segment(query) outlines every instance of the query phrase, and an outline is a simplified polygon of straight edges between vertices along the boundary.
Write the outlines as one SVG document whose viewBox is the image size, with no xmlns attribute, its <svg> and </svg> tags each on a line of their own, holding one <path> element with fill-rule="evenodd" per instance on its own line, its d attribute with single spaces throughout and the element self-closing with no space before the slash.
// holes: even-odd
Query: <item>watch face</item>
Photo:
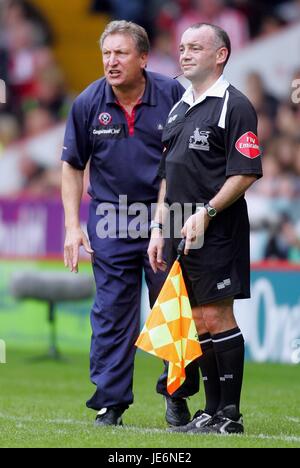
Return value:
<svg viewBox="0 0 300 468">
<path fill-rule="evenodd" d="M 209 205 L 206 205 L 205 207 L 209 216 L 211 217 L 215 217 L 217 213 L 217 210 Z"/>
</svg>

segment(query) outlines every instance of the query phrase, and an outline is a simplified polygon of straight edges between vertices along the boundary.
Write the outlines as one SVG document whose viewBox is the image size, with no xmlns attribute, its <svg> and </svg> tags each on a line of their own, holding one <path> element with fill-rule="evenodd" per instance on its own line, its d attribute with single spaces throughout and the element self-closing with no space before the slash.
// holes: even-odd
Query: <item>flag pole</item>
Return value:
<svg viewBox="0 0 300 468">
<path fill-rule="evenodd" d="M 186 240 L 187 239 L 183 238 L 178 246 L 177 251 L 178 256 L 177 257 L 177 261 L 179 261 L 184 252 L 186 241 Z"/>
</svg>

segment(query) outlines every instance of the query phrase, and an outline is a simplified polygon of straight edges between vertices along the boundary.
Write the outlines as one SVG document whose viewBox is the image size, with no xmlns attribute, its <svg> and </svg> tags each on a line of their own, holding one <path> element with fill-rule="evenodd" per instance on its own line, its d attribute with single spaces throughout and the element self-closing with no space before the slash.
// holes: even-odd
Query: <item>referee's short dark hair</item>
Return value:
<svg viewBox="0 0 300 468">
<path fill-rule="evenodd" d="M 226 60 L 224 63 L 224 69 L 230 57 L 231 53 L 231 42 L 228 33 L 224 30 L 218 26 L 213 24 L 207 23 L 197 23 L 191 26 L 190 25 L 190 29 L 199 29 L 202 27 L 207 26 L 211 28 L 215 33 L 215 35 L 217 39 L 217 45 L 218 47 L 222 47 L 224 46 L 228 51 L 228 55 Z"/>
<path fill-rule="evenodd" d="M 104 41 L 107 36 L 115 34 L 121 34 L 128 35 L 132 37 L 136 45 L 137 49 L 140 54 L 149 53 L 150 49 L 150 44 L 148 35 L 145 29 L 141 26 L 133 22 L 129 22 L 125 20 L 118 20 L 109 22 L 105 29 L 100 38 L 99 44 L 101 49 L 102 49 Z"/>
</svg>

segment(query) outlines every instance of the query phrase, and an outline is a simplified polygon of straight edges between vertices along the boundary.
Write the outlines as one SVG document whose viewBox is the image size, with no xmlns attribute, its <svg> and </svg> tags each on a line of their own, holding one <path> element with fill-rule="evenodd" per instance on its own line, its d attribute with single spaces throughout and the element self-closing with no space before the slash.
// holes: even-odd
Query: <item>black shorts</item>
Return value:
<svg viewBox="0 0 300 468">
<path fill-rule="evenodd" d="M 245 299 L 250 298 L 250 248 L 249 243 L 250 231 L 246 200 L 240 199 L 232 206 L 217 215 L 215 219 L 212 219 L 205 234 L 203 247 L 198 249 L 192 249 L 187 256 L 183 255 L 180 261 L 190 301 L 192 307 L 199 305 L 213 303 L 226 298 Z M 181 239 L 175 238 L 171 233 L 171 238 L 166 240 L 166 247 L 165 254 L 168 265 L 170 268 L 177 256 L 177 248 Z"/>
</svg>

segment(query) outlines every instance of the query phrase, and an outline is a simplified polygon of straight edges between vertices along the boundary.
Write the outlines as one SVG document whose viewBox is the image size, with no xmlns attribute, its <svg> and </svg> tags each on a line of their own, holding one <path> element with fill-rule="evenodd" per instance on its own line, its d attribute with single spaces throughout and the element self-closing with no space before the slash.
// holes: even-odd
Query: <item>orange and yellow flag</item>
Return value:
<svg viewBox="0 0 300 468">
<path fill-rule="evenodd" d="M 182 385 L 186 378 L 185 367 L 194 360 L 202 355 L 201 347 L 199 342 L 195 324 L 192 316 L 192 312 L 181 268 L 179 261 L 175 261 L 158 298 L 135 345 L 145 351 L 169 362 L 167 388 L 170 396 Z"/>
</svg>

